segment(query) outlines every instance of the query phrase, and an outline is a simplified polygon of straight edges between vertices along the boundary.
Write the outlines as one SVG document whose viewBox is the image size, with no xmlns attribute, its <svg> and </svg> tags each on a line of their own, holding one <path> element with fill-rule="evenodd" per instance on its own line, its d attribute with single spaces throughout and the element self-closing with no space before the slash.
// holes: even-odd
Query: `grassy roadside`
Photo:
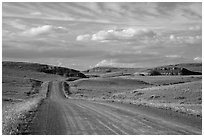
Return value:
<svg viewBox="0 0 204 137">
<path fill-rule="evenodd" d="M 68 98 L 69 98 L 69 96 L 71 93 L 69 88 L 69 84 L 66 82 L 62 82 L 60 86 L 62 86 L 62 88 L 61 88 L 63 92 L 65 97 Z"/>
<path fill-rule="evenodd" d="M 118 84 L 114 87 L 112 83 L 112 85 L 105 79 L 100 79 L 101 81 L 86 80 L 71 82 L 70 85 L 70 92 L 72 93 L 69 98 L 77 99 L 81 99 L 95 101 L 101 101 L 116 102 L 140 105 L 148 107 L 152 107 L 160 109 L 169 110 L 202 118 L 202 84 L 201 77 L 187 76 L 181 77 L 139 77 L 132 80 L 140 80 L 153 84 L 149 86 L 147 85 L 140 87 L 141 83 L 134 81 L 131 85 L 124 84 L 127 80 L 122 81 L 124 85 Z M 110 78 L 111 82 L 120 83 L 117 79 Z"/>
<path fill-rule="evenodd" d="M 46 96 L 48 88 L 48 82 L 44 82 L 41 86 L 40 90 L 39 95 L 32 98 L 27 99 L 20 102 L 14 103 L 2 108 L 2 134 L 6 135 L 21 134 L 29 134 L 29 131 L 27 131 L 26 123 L 29 122 L 28 117 L 30 117 L 38 107 L 42 100 L 46 98 Z"/>
<path fill-rule="evenodd" d="M 68 98 L 71 99 L 79 99 L 93 101 L 99 101 L 112 102 L 125 103 L 137 105 L 139 106 L 152 107 L 160 109 L 169 110 L 176 112 L 185 114 L 190 115 L 197 117 L 203 118 L 202 117 L 202 104 L 186 104 L 170 103 L 161 103 L 153 102 L 144 100 L 136 101 L 138 100 L 124 99 L 103 99 L 99 97 L 100 98 L 94 97 L 96 98 L 77 97 L 72 96 Z"/>
</svg>

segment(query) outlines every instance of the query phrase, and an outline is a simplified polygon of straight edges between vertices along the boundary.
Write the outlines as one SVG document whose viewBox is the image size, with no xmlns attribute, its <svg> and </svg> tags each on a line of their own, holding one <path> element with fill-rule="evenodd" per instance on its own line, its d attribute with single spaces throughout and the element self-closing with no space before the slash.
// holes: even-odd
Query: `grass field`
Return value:
<svg viewBox="0 0 204 137">
<path fill-rule="evenodd" d="M 3 67 L 2 74 L 2 117 L 3 119 L 2 124 L 3 134 L 25 134 L 29 133 L 29 127 L 26 127 L 32 118 L 38 106 L 45 97 L 48 90 L 49 81 L 67 81 L 68 84 L 64 83 L 63 84 L 65 92 L 67 92 L 69 97 L 91 100 L 106 101 L 127 103 L 139 105 L 143 105 L 149 107 L 154 107 L 162 109 L 169 109 L 174 111 L 201 117 L 202 113 L 202 75 L 182 76 L 143 76 L 125 75 L 125 73 L 117 72 L 112 72 L 108 74 L 102 74 L 101 77 L 96 77 L 80 79 L 77 77 L 71 77 L 67 78 L 57 75 L 34 71 L 35 70 L 23 69 L 25 70 L 9 67 Z"/>
<path fill-rule="evenodd" d="M 133 76 L 135 77 L 129 76 L 122 76 L 124 77 L 104 78 L 95 78 L 78 80 L 74 82 L 70 82 L 71 90 L 71 96 L 74 97 L 86 99 L 109 101 L 117 101 L 121 102 L 128 103 L 140 104 L 148 106 L 161 108 L 166 109 L 171 109 L 179 112 L 201 116 L 202 112 L 202 76 Z"/>
<path fill-rule="evenodd" d="M 2 92 L 3 106 L 10 102 L 22 101 L 25 99 L 26 99 L 37 96 L 39 93 L 40 88 L 42 83 L 48 81 L 58 79 L 58 80 L 62 79 L 60 80 L 66 79 L 57 75 L 48 74 L 44 73 L 37 72 L 29 70 L 19 70 L 15 69 L 3 68 L 2 74 Z"/>
<path fill-rule="evenodd" d="M 202 80 L 202 76 L 200 75 L 193 75 L 189 76 L 121 76 L 121 78 L 128 79 L 140 80 L 154 85 L 170 85 L 184 83 L 189 82 Z"/>
<path fill-rule="evenodd" d="M 47 89 L 48 85 L 48 81 L 53 80 L 61 80 L 65 79 L 65 78 L 55 75 L 37 72 L 29 70 L 21 70 L 10 68 L 3 68 L 2 75 L 2 120 L 3 118 L 2 125 L 2 133 L 5 134 L 25 134 L 28 129 L 28 127 L 24 127 L 25 123 L 28 123 L 29 118 L 32 117 L 34 112 L 37 108 L 40 103 L 46 96 Z"/>
<path fill-rule="evenodd" d="M 140 88 L 151 87 L 152 85 L 148 83 L 138 80 L 129 79 L 117 78 L 93 78 L 91 79 L 86 79 L 78 80 L 74 82 L 71 82 L 70 85 L 71 89 L 74 94 L 74 95 L 84 97 L 93 97 L 107 98 L 111 95 L 115 93 L 119 93 L 135 89 Z"/>
</svg>

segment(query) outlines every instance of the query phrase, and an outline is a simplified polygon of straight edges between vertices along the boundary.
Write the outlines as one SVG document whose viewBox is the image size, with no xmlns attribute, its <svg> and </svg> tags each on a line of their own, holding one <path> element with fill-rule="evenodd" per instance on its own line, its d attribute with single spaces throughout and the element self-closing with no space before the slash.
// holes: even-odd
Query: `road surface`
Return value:
<svg viewBox="0 0 204 137">
<path fill-rule="evenodd" d="M 151 134 L 149 135 L 158 134 L 201 134 L 202 126 L 202 121 L 201 119 L 173 113 L 162 110 L 155 109 L 151 108 L 140 107 L 135 105 L 118 103 L 114 103 L 91 101 L 69 99 L 65 98 L 62 89 L 62 82 L 54 81 L 50 83 L 49 89 L 49 93 L 48 97 L 42 104 L 37 112 L 32 124 L 31 130 L 31 134 L 46 135 L 67 134 L 72 135 L 72 134 L 79 135 L 93 135 L 91 134 L 100 135 L 124 135 L 126 134 L 131 135 L 135 135 L 140 134 L 144 135 Z"/>
</svg>

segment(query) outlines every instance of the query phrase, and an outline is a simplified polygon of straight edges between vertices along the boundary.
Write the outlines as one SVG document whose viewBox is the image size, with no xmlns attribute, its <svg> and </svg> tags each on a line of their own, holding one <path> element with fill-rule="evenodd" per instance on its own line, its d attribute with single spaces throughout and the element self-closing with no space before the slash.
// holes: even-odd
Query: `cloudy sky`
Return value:
<svg viewBox="0 0 204 137">
<path fill-rule="evenodd" d="M 2 47 L 2 52 L 3 60 L 24 61 L 36 62 L 63 66 L 83 70 L 97 66 L 132 67 L 149 67 L 168 64 L 191 62 L 202 62 L 202 3 L 118 3 L 114 3 L 3 3 L 2 20 L 2 38 L 3 42 Z"/>
</svg>

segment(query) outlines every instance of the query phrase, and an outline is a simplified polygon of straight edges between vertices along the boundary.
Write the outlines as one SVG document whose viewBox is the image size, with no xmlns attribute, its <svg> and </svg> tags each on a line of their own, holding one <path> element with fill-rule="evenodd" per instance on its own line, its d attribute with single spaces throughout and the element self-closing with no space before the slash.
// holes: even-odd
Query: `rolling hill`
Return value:
<svg viewBox="0 0 204 137">
<path fill-rule="evenodd" d="M 66 77 L 75 77 L 86 78 L 86 76 L 84 74 L 77 70 L 67 68 L 63 67 L 54 66 L 42 64 L 34 63 L 20 62 L 16 62 L 4 61 L 3 60 L 2 65 L 3 70 L 10 69 L 19 70 L 23 71 L 28 70 L 38 72 L 42 72 L 50 74 L 55 74 L 60 75 Z"/>
<path fill-rule="evenodd" d="M 151 69 L 147 69 L 147 71 L 146 72 L 150 74 L 148 75 L 202 75 L 202 64 L 200 63 L 184 63 L 186 64 L 181 64 L 169 65 L 157 67 Z"/>
<path fill-rule="evenodd" d="M 91 69 L 84 71 L 83 72 L 87 75 L 96 75 L 106 77 L 113 77 L 118 76 L 138 74 L 151 75 L 201 75 L 202 73 L 202 63 L 183 63 L 179 64 L 169 65 L 155 67 L 153 68 L 125 68 L 107 67 L 95 67 Z"/>
</svg>

